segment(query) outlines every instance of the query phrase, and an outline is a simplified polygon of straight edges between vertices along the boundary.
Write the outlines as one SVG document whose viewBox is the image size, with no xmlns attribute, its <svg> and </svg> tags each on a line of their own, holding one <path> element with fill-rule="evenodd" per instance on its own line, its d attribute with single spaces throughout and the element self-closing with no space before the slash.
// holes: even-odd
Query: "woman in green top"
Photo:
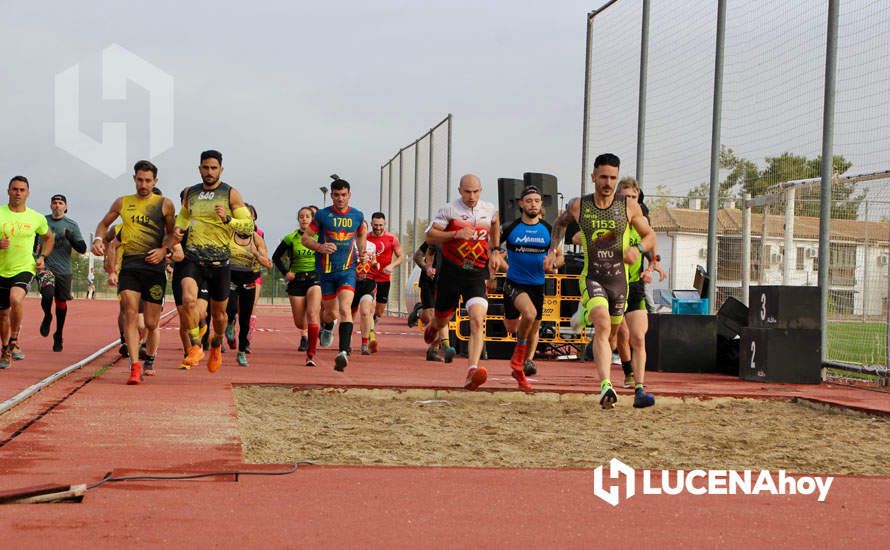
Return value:
<svg viewBox="0 0 890 550">
<path fill-rule="evenodd" d="M 295 325 L 298 330 L 307 330 L 308 334 L 306 366 L 318 366 L 314 360 L 318 341 L 321 303 L 322 295 L 315 269 L 315 252 L 301 244 L 302 234 L 308 229 L 314 215 L 310 207 L 303 207 L 298 212 L 299 229 L 283 238 L 273 255 L 273 261 L 287 282 L 287 289 Z M 288 263 L 283 262 L 286 255 L 289 259 Z"/>
</svg>

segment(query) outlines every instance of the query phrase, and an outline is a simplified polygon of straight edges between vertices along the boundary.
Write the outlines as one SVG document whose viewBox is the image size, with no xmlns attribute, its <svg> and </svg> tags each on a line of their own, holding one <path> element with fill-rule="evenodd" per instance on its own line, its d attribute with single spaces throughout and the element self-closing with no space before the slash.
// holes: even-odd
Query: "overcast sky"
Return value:
<svg viewBox="0 0 890 550">
<path fill-rule="evenodd" d="M 321 203 L 319 188 L 333 171 L 353 182 L 353 203 L 368 214 L 377 208 L 380 165 L 450 112 L 454 114 L 453 187 L 463 172 L 480 174 L 489 200 L 495 200 L 496 179 L 534 171 L 555 173 L 565 196 L 579 193 L 585 14 L 599 5 L 573 1 L 539 2 L 250 2 L 0 2 L 0 88 L 0 175 L 26 174 L 32 181 L 31 207 L 48 213 L 48 196 L 59 191 L 69 196 L 70 214 L 88 234 L 115 197 L 133 191 L 129 174 L 112 178 L 54 145 L 54 80 L 57 74 L 80 64 L 80 131 L 100 140 L 103 122 L 127 122 L 127 164 L 149 156 L 148 92 L 131 82 L 126 100 L 102 101 L 100 52 L 116 43 L 173 77 L 174 86 L 174 144 L 152 160 L 160 167 L 159 185 L 168 195 L 196 182 L 199 151 L 214 147 L 224 152 L 225 180 L 239 188 L 261 213 L 259 223 L 275 242 L 295 225 L 295 209 L 308 202 Z M 653 1 L 652 74 L 647 181 L 667 183 L 678 195 L 704 180 L 710 122 L 710 86 L 713 76 L 713 37 L 706 37 L 716 13 L 707 1 L 671 2 L 672 11 Z M 755 120 L 738 114 L 751 99 L 744 91 L 750 74 L 740 70 L 727 75 L 727 90 L 735 104 L 724 131 L 746 155 L 767 154 L 765 146 L 818 151 L 820 121 L 813 122 L 812 105 L 821 106 L 821 59 L 824 50 L 822 6 L 797 12 L 772 7 L 760 21 L 750 12 L 739 13 L 726 45 L 738 42 L 727 68 L 758 60 L 753 73 L 782 82 L 776 88 L 805 87 L 802 115 L 765 92 L 753 100 L 787 114 L 779 123 L 765 106 Z M 618 2 L 613 22 L 597 22 L 596 90 L 600 93 L 594 152 L 611 149 L 625 158 L 624 173 L 633 173 L 639 33 L 634 19 L 639 1 Z M 865 8 L 845 12 L 847 35 L 860 37 L 855 47 L 867 52 L 883 47 L 883 54 L 864 64 L 848 62 L 839 69 L 847 86 L 866 80 L 871 91 L 888 89 L 887 42 L 878 31 L 889 20 L 886 2 L 853 2 Z M 859 166 L 877 166 L 889 147 L 887 108 L 876 111 L 855 99 L 847 117 L 866 125 L 870 133 L 848 130 L 840 139 Z M 776 19 L 795 20 L 792 47 L 755 49 L 751 36 L 768 43 L 788 34 L 776 29 Z M 786 60 L 778 71 L 763 71 L 762 62 L 777 57 Z M 868 22 L 866 32 L 850 27 L 851 13 Z"/>
</svg>

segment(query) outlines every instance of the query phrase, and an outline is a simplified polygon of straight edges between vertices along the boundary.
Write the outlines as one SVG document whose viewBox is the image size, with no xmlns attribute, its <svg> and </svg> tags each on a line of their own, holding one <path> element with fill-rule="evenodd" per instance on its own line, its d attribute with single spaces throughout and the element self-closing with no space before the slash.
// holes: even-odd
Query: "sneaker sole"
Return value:
<svg viewBox="0 0 890 550">
<path fill-rule="evenodd" d="M 443 355 L 444 355 L 444 362 L 447 363 L 451 363 L 453 360 L 456 354 L 456 350 L 452 349 L 454 348 L 449 348 L 449 350 L 445 351 Z"/>
<path fill-rule="evenodd" d="M 617 395 L 613 392 L 614 393 L 602 395 L 600 399 L 600 404 L 603 409 L 611 409 L 615 408 L 618 400 Z"/>
<path fill-rule="evenodd" d="M 334 370 L 339 372 L 343 372 L 348 365 L 348 361 L 344 356 L 338 355 L 335 359 L 335 363 Z"/>
</svg>

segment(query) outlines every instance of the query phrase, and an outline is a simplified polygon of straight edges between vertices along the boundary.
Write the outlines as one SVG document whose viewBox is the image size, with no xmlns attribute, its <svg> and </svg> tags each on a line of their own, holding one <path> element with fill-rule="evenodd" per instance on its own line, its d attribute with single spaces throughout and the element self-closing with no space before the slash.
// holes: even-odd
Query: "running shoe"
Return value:
<svg viewBox="0 0 890 550">
<path fill-rule="evenodd" d="M 63 340 L 60 334 L 56 333 L 53 337 L 53 349 L 52 347 L 53 352 L 59 352 L 63 351 Z"/>
<path fill-rule="evenodd" d="M 207 368 L 209 372 L 213 373 L 217 372 L 220 368 L 222 363 L 222 356 L 221 347 L 211 347 L 207 363 Z"/>
<path fill-rule="evenodd" d="M 183 361 L 184 364 L 188 364 L 190 366 L 197 366 L 199 362 L 203 359 L 204 355 L 204 351 L 200 345 L 193 345 L 189 350 L 188 354 Z"/>
<path fill-rule="evenodd" d="M 510 361 L 511 368 L 515 371 L 522 371 L 524 364 L 524 358 L 526 351 L 526 345 L 520 345 L 518 344 L 514 346 L 514 351 Z"/>
<path fill-rule="evenodd" d="M 580 333 L 587 325 L 587 312 L 582 303 L 579 302 L 578 307 L 576 311 L 572 316 L 570 322 L 570 326 L 573 331 Z"/>
<path fill-rule="evenodd" d="M 248 366 L 249 364 L 246 353 L 244 352 L 238 352 L 237 355 L 236 360 L 238 365 L 241 366 Z"/>
<path fill-rule="evenodd" d="M 315 362 L 314 358 L 308 356 L 306 361 L 305 366 L 310 367 L 317 367 L 317 363 Z"/>
<path fill-rule="evenodd" d="M 52 314 L 44 314 L 44 317 L 40 325 L 39 330 L 41 336 L 46 337 L 49 335 L 52 319 Z"/>
<path fill-rule="evenodd" d="M 464 387 L 470 391 L 474 391 L 487 380 L 487 370 L 483 367 L 471 367 L 468 371 Z"/>
<path fill-rule="evenodd" d="M 335 358 L 335 363 L 334 370 L 340 372 L 344 371 L 348 364 L 348 355 L 346 351 L 340 351 Z"/>
<path fill-rule="evenodd" d="M 128 349 L 126 344 L 122 339 L 122 342 L 120 346 L 118 351 L 120 356 L 124 358 L 128 358 L 129 354 Z"/>
<path fill-rule="evenodd" d="M 333 335 L 334 321 L 329 323 L 323 323 L 319 335 L 319 346 L 324 347 L 328 347 L 332 344 L 333 340 Z"/>
<path fill-rule="evenodd" d="M 513 369 L 511 375 L 517 382 L 519 388 L 523 391 L 528 392 L 532 392 L 532 387 L 526 377 L 522 368 L 517 369 Z"/>
<path fill-rule="evenodd" d="M 370 353 L 377 353 L 379 349 L 379 345 L 376 336 L 376 332 L 371 332 L 369 338 L 369 345 L 368 345 Z"/>
<path fill-rule="evenodd" d="M 644 408 L 652 406 L 655 404 L 655 399 L 653 395 L 649 393 L 645 392 L 644 387 L 637 387 L 635 391 L 634 401 L 633 406 L 635 408 Z"/>
<path fill-rule="evenodd" d="M 434 362 L 444 362 L 444 359 L 439 355 L 438 350 L 435 346 L 431 346 L 427 349 L 426 356 L 426 360 Z"/>
<path fill-rule="evenodd" d="M 139 355 L 139 360 L 144 361 L 148 357 L 146 344 L 147 343 L 143 342 L 140 344 Z"/>
<path fill-rule="evenodd" d="M 304 352 L 308 350 L 308 339 L 305 335 L 301 337 L 297 352 Z"/>
<path fill-rule="evenodd" d="M 148 356 L 143 363 L 143 376 L 153 376 L 156 374 L 153 368 L 153 364 L 155 359 L 153 356 Z"/>
<path fill-rule="evenodd" d="M 630 388 L 634 387 L 636 383 L 634 375 L 631 373 L 625 375 L 623 385 L 624 388 Z"/>
<path fill-rule="evenodd" d="M 183 358 L 182 362 L 181 363 L 178 367 L 178 369 L 183 370 L 188 370 L 190 369 L 192 365 L 191 365 L 187 362 L 187 358 Z"/>
<path fill-rule="evenodd" d="M 413 327 L 417 326 L 421 310 L 422 310 L 422 303 L 416 303 L 413 309 L 409 314 L 407 318 L 407 323 L 409 327 Z"/>
<path fill-rule="evenodd" d="M 11 340 L 10 344 L 11 350 L 11 356 L 13 360 L 21 360 L 25 359 L 25 354 L 21 350 L 18 344 L 17 340 Z"/>
<path fill-rule="evenodd" d="M 443 358 L 445 363 L 451 363 L 456 355 L 456 348 L 449 346 L 443 346 L 442 348 L 443 354 Z"/>
<path fill-rule="evenodd" d="M 235 326 L 234 322 L 226 325 L 225 331 L 225 336 L 229 349 L 236 350 L 237 343 L 235 337 Z"/>
<path fill-rule="evenodd" d="M 128 385 L 137 385 L 141 383 L 143 379 L 141 366 L 139 362 L 134 362 L 131 366 L 130 375 L 126 383 Z"/>
<path fill-rule="evenodd" d="M 536 363 L 531 359 L 526 359 L 523 366 L 524 374 L 527 376 L 533 376 L 537 374 Z"/>
<path fill-rule="evenodd" d="M 5 369 L 11 366 L 12 360 L 11 351 L 9 351 L 8 346 L 4 346 L 0 355 L 0 369 Z"/>
<path fill-rule="evenodd" d="M 621 366 L 622 362 L 620 357 L 617 351 L 613 351 L 612 355 L 611 362 L 612 365 Z"/>
<path fill-rule="evenodd" d="M 615 408 L 618 400 L 618 396 L 611 384 L 602 389 L 599 400 L 600 404 L 603 409 L 610 409 Z"/>
<path fill-rule="evenodd" d="M 361 347 L 361 355 L 370 355 L 371 353 L 370 349 L 368 344 L 362 344 Z"/>
</svg>

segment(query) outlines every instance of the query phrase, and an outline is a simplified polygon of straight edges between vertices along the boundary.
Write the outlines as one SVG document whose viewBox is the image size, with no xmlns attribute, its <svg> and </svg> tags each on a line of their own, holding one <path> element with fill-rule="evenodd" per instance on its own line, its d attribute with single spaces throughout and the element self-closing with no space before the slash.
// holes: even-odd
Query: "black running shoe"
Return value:
<svg viewBox="0 0 890 550">
<path fill-rule="evenodd" d="M 63 349 L 63 340 L 60 334 L 57 333 L 53 335 L 53 352 L 61 352 Z"/>
<path fill-rule="evenodd" d="M 298 349 L 299 352 L 304 352 L 308 350 L 308 340 L 306 336 L 305 335 L 301 337 L 300 343 Z"/>
<path fill-rule="evenodd" d="M 46 337 L 49 335 L 52 318 L 51 314 L 45 314 L 43 319 L 40 325 L 39 330 L 41 336 Z"/>
</svg>

